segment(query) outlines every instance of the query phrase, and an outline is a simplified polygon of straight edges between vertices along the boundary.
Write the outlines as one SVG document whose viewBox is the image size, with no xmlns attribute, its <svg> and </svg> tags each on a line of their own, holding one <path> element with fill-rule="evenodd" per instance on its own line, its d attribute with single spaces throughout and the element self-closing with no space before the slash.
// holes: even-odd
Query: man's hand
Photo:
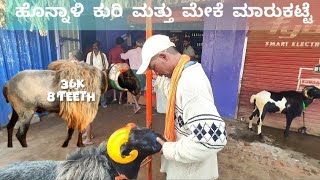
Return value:
<svg viewBox="0 0 320 180">
<path fill-rule="evenodd" d="M 156 138 L 157 142 L 158 142 L 162 145 L 166 142 L 159 137 Z M 163 154 L 162 148 L 160 151 L 160 154 Z"/>
<path fill-rule="evenodd" d="M 166 142 L 159 137 L 156 138 L 157 142 L 158 142 L 162 145 Z"/>
</svg>

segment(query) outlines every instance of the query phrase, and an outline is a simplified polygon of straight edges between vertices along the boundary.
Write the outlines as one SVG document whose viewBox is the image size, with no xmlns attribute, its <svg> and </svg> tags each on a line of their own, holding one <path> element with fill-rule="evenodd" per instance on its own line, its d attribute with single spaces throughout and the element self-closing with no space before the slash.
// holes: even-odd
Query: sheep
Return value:
<svg viewBox="0 0 320 180">
<path fill-rule="evenodd" d="M 78 148 L 67 155 L 66 160 L 60 161 L 49 160 L 41 161 L 27 161 L 17 162 L 0 168 L 0 179 L 11 180 L 22 180 L 26 179 L 43 180 L 63 180 L 84 179 L 107 180 L 114 180 L 115 178 L 136 179 L 142 162 L 146 157 L 157 153 L 161 150 L 162 146 L 156 141 L 156 137 L 164 138 L 162 136 L 150 129 L 143 127 L 139 127 L 133 124 L 128 124 L 127 126 L 116 131 L 112 134 L 107 143 L 105 142 L 101 143 L 98 147 L 90 146 L 83 148 Z"/>
<path fill-rule="evenodd" d="M 140 89 L 139 85 L 132 87 L 134 83 L 139 84 L 137 77 L 131 76 L 129 66 L 124 64 L 119 64 L 106 71 L 101 71 L 94 67 L 85 63 L 75 61 L 59 60 L 49 64 L 49 70 L 27 70 L 19 72 L 4 85 L 3 90 L 3 94 L 6 100 L 11 106 L 13 110 L 11 118 L 7 125 L 8 137 L 8 147 L 12 147 L 12 139 L 13 129 L 18 119 L 21 123 L 16 136 L 22 147 L 27 147 L 26 135 L 30 125 L 30 121 L 35 112 L 41 112 L 45 111 L 49 112 L 58 113 L 63 119 L 67 121 L 68 127 L 68 134 L 62 146 L 63 147 L 67 147 L 75 128 L 79 130 L 77 145 L 79 147 L 83 147 L 82 137 L 82 133 L 89 123 L 91 123 L 96 115 L 98 108 L 99 99 L 101 94 L 108 90 L 109 81 L 113 88 L 125 91 L 129 91 L 134 94 L 140 93 Z M 95 95 L 95 101 L 91 101 L 69 102 L 65 100 L 59 101 L 57 96 L 54 101 L 50 102 L 47 100 L 49 91 L 56 93 L 61 90 L 61 81 L 65 79 L 68 81 L 72 79 L 83 79 L 85 87 L 79 90 L 89 92 Z M 121 88 L 117 79 L 124 79 L 121 83 L 122 87 Z M 78 91 L 73 89 L 67 91 Z M 114 79 L 109 79 L 110 76 Z"/>
<path fill-rule="evenodd" d="M 257 123 L 258 127 L 258 135 L 263 138 L 261 131 L 262 123 L 265 117 L 266 113 L 282 113 L 286 115 L 286 127 L 284 133 L 284 137 L 288 137 L 291 124 L 293 119 L 301 115 L 301 114 L 305 109 L 308 106 L 316 99 L 314 98 L 320 98 L 320 89 L 314 86 L 306 86 L 301 92 L 293 91 L 285 91 L 277 92 L 265 91 L 265 90 L 251 96 L 250 102 L 254 104 L 254 108 L 252 113 L 249 118 L 249 129 L 252 130 L 252 121 L 255 116 L 259 117 Z"/>
</svg>

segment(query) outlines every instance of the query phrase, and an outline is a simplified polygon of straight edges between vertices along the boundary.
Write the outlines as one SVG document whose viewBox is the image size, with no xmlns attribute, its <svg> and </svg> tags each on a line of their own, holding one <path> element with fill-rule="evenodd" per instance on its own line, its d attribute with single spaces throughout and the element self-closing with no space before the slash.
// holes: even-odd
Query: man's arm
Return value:
<svg viewBox="0 0 320 180">
<path fill-rule="evenodd" d="M 191 45 L 188 49 L 189 55 L 191 58 L 191 60 L 195 58 L 195 52 L 192 46 Z"/>
<path fill-rule="evenodd" d="M 121 53 L 120 55 L 122 59 L 127 60 L 132 56 L 132 52 L 131 54 L 132 51 L 130 50 L 125 53 Z"/>
<path fill-rule="evenodd" d="M 225 127 L 225 123 L 220 117 L 212 100 L 203 96 L 196 96 L 188 101 L 183 109 L 181 116 L 176 119 L 182 127 L 180 128 L 187 128 L 192 132 L 189 134 L 181 133 L 183 137 L 176 142 L 165 142 L 163 145 L 163 154 L 166 159 L 185 163 L 189 163 L 202 161 L 208 158 L 214 153 L 216 153 L 222 149 L 223 149 L 227 142 Z"/>
<path fill-rule="evenodd" d="M 86 63 L 89 64 L 90 64 L 90 57 L 92 52 L 89 52 L 87 55 L 86 59 Z"/>
<path fill-rule="evenodd" d="M 105 63 L 106 67 L 104 68 L 108 69 L 109 65 L 108 59 L 104 53 L 102 53 L 105 59 Z"/>
</svg>

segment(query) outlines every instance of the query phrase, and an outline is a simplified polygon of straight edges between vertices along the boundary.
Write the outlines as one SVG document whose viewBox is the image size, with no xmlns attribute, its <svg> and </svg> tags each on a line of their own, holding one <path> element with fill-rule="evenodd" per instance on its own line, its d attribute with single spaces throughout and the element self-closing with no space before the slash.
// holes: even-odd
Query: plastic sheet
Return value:
<svg viewBox="0 0 320 180">
<path fill-rule="evenodd" d="M 0 87 L 1 91 L 0 96 L 0 126 L 5 126 L 8 122 L 8 116 L 12 111 L 10 105 L 6 102 L 2 92 L 3 87 L 7 81 L 11 78 L 16 74 L 21 71 L 29 69 L 47 69 L 48 64 L 53 60 L 55 60 L 56 56 L 54 37 L 53 38 L 54 33 L 50 32 L 47 36 L 41 37 L 37 31 L 33 32 L 27 31 L 9 31 L 0 29 Z"/>
<path fill-rule="evenodd" d="M 0 124 L 1 126 L 6 123 L 7 123 L 8 119 L 7 116 L 10 112 L 11 114 L 11 109 L 6 102 L 4 96 L 3 98 L 2 88 L 1 88 L 0 99 Z M 8 78 L 7 79 L 6 69 L 6 65 L 4 59 L 4 55 L 2 46 L 2 42 L 0 44 L 0 87 L 1 87 L 3 87 Z M 0 35 L 3 37 L 2 34 L 1 29 L 0 31 Z M 2 38 L 0 39 L 2 40 L 3 38 Z"/>
</svg>

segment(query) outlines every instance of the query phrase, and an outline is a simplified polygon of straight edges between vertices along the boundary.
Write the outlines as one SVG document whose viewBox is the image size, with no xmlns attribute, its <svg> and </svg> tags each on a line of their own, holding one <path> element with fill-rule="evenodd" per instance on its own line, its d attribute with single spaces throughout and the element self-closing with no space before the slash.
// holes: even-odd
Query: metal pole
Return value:
<svg viewBox="0 0 320 180">
<path fill-rule="evenodd" d="M 146 79 L 147 82 L 146 83 L 147 86 L 146 91 L 146 127 L 148 128 L 152 128 L 152 71 L 148 69 L 146 73 L 147 78 Z M 151 17 L 147 17 L 146 20 L 146 39 L 147 39 L 152 36 L 152 19 Z M 147 180 L 152 180 L 152 160 L 150 155 L 148 158 L 147 156 L 147 161 L 149 161 L 149 163 L 147 165 Z M 148 7 L 152 7 L 152 0 L 147 0 L 147 5 Z"/>
</svg>

